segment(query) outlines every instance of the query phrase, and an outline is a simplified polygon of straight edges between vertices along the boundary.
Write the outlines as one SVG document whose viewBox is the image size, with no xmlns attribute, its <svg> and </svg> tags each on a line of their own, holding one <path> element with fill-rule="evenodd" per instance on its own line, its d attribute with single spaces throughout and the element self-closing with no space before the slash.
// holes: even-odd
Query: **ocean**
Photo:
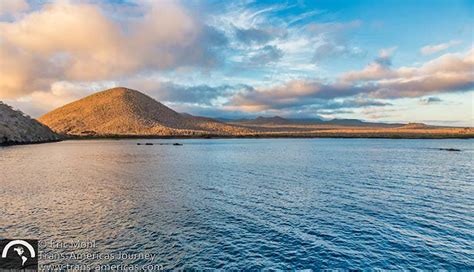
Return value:
<svg viewBox="0 0 474 272">
<path fill-rule="evenodd" d="M 238 269 L 251 270 L 272 269 L 295 270 L 344 269 L 423 269 L 474 270 L 474 140 L 348 139 L 188 139 L 184 140 L 130 139 L 126 140 L 87 140 L 20 146 L 0 147 L 0 238 L 39 239 L 40 267 L 47 268 L 67 265 L 92 269 L 114 267 L 149 270 L 168 269 Z M 461 152 L 450 152 L 439 148 L 457 148 Z M 180 142 L 182 146 L 158 144 Z M 136 145 L 148 142 L 155 145 Z"/>
</svg>

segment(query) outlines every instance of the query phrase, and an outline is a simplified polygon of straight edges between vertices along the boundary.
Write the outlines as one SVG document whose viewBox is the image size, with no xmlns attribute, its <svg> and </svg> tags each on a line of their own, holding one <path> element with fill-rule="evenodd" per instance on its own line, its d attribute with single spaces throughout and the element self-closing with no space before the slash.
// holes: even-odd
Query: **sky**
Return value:
<svg viewBox="0 0 474 272">
<path fill-rule="evenodd" d="M 37 117 L 60 106 L 98 91 L 117 86 L 123 86 L 141 91 L 177 111 L 211 117 L 234 118 L 249 118 L 259 116 L 279 116 L 295 118 L 350 118 L 379 122 L 420 122 L 439 125 L 474 126 L 474 0 L 427 0 L 305 1 L 211 1 L 121 0 L 48 1 L 0 0 L 0 100 L 21 110 L 32 117 Z"/>
</svg>

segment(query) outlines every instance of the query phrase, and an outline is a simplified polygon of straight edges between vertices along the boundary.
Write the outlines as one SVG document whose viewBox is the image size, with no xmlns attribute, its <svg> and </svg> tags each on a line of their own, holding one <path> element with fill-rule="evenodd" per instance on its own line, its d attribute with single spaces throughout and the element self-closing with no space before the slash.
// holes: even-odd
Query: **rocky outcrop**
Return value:
<svg viewBox="0 0 474 272">
<path fill-rule="evenodd" d="M 31 118 L 25 115 L 20 111 L 12 109 L 11 107 L 1 102 L 0 103 L 0 145 L 19 144 L 37 143 L 44 142 L 55 141 L 60 140 L 58 136 L 46 126 Z"/>
</svg>

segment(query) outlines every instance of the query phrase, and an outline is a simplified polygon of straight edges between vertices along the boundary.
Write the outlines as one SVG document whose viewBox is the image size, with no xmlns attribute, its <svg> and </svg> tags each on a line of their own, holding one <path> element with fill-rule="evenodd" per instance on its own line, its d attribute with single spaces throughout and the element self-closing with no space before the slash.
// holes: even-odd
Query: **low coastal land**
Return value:
<svg viewBox="0 0 474 272">
<path fill-rule="evenodd" d="M 375 138 L 398 139 L 469 139 L 474 138 L 474 128 L 468 128 L 431 127 L 424 129 L 383 128 L 369 127 L 365 128 L 349 127 L 330 128 L 318 129 L 312 128 L 304 130 L 297 130 L 277 129 L 270 131 L 266 128 L 249 133 L 232 135 L 230 134 L 220 134 L 199 132 L 183 134 L 157 135 L 143 134 L 145 135 L 135 134 L 115 134 L 93 135 L 61 135 L 63 140 L 114 139 L 200 139 L 222 138 L 220 139 L 231 138 Z"/>
</svg>

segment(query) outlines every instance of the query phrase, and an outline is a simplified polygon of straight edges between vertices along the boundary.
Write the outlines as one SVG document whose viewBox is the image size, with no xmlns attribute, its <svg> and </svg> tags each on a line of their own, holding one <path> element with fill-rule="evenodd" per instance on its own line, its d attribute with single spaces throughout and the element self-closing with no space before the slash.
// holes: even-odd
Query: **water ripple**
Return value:
<svg viewBox="0 0 474 272">
<path fill-rule="evenodd" d="M 353 269 L 423 269 L 474 270 L 474 205 L 473 140 L 291 139 L 241 140 L 183 140 L 184 145 L 178 149 L 170 145 L 137 146 L 135 140 L 111 141 L 72 141 L 50 144 L 0 148 L 0 199 L 7 200 L 1 208 L 0 237 L 27 237 L 59 241 L 75 239 L 96 240 L 97 248 L 73 250 L 84 253 L 157 253 L 157 260 L 141 259 L 111 260 L 111 264 L 162 264 L 165 269 L 205 269 L 246 270 L 279 269 L 286 270 Z M 56 249 L 46 246 L 41 249 L 46 253 L 62 253 L 74 251 L 70 249 Z M 447 147 L 460 149 L 464 152 L 443 152 L 438 149 Z M 103 264 L 102 260 L 88 261 L 77 259 L 76 263 Z M 58 260 L 41 260 L 41 264 L 55 264 Z"/>
</svg>

